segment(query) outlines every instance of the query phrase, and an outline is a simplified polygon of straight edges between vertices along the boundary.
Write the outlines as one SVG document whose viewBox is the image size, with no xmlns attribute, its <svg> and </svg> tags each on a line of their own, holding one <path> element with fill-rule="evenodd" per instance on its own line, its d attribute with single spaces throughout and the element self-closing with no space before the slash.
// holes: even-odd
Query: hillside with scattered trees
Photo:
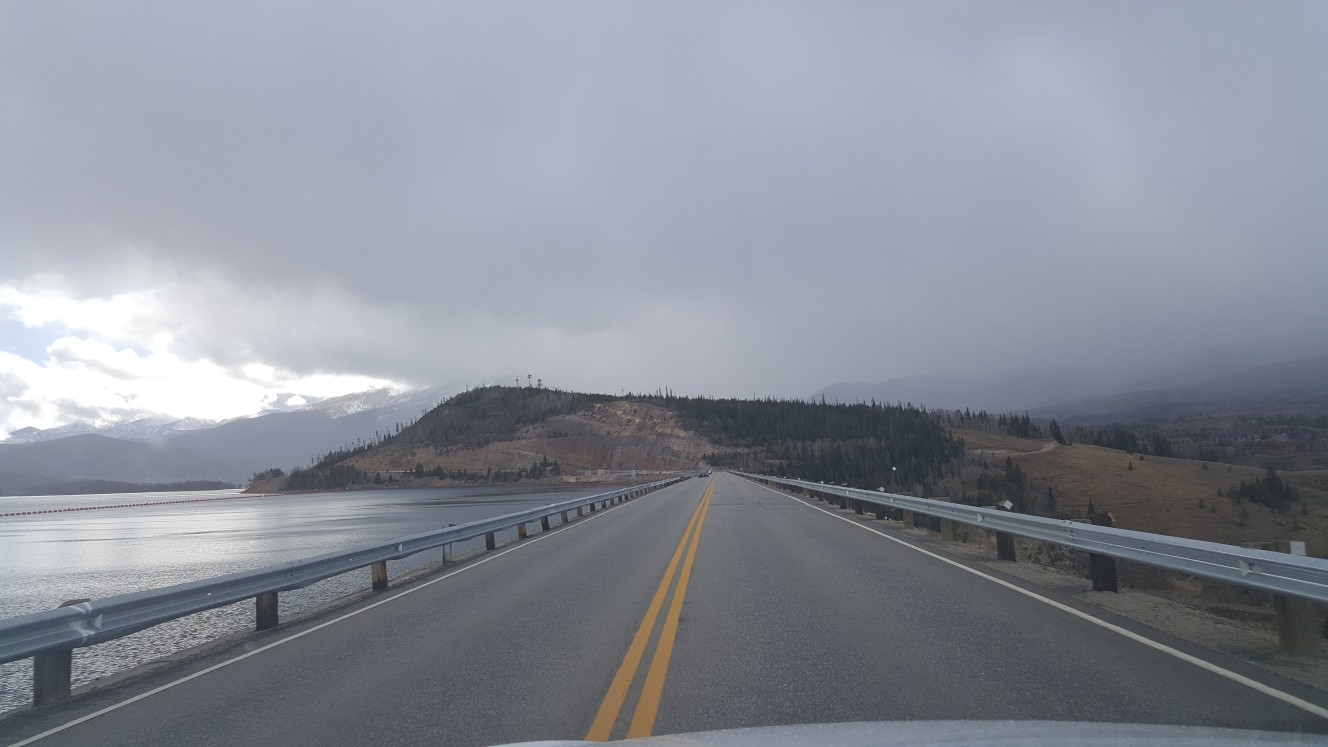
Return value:
<svg viewBox="0 0 1328 747">
<path fill-rule="evenodd" d="M 568 392 L 540 387 L 493 387 L 470 390 L 451 398 L 395 434 L 384 434 L 371 443 L 355 443 L 316 458 L 309 468 L 293 470 L 280 485 L 283 490 L 312 490 L 405 483 L 415 485 L 507 482 L 531 479 L 565 479 L 607 472 L 689 470 L 705 465 L 777 472 L 810 479 L 869 487 L 918 488 L 943 475 L 963 456 L 963 444 L 948 436 L 935 415 L 911 406 L 876 404 L 832 404 L 780 399 L 719 399 L 675 396 L 669 393 L 617 396 Z"/>
</svg>

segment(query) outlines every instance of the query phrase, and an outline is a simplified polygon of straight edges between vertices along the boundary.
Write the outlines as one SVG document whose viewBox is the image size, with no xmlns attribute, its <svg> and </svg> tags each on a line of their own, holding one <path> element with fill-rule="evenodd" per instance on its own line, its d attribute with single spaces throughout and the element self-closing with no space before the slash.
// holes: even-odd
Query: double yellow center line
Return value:
<svg viewBox="0 0 1328 747">
<path fill-rule="evenodd" d="M 590 741 L 605 741 L 609 740 L 642 660 L 681 559 L 682 568 L 627 734 L 627 738 L 651 737 L 677 632 L 678 624 L 700 537 L 714 490 L 713 477 L 684 534 L 650 603 L 645 616 L 602 702 L 592 726 L 586 737 Z"/>
</svg>

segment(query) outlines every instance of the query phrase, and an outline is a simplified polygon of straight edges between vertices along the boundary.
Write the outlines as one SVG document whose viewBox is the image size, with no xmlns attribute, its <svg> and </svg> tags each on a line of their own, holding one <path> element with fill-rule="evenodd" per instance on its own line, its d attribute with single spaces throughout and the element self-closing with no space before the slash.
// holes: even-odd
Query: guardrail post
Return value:
<svg viewBox="0 0 1328 747">
<path fill-rule="evenodd" d="M 1017 562 L 1017 555 L 1013 536 L 1002 532 L 995 532 L 998 559 L 1004 561 Z M 1009 507 L 1004 504 L 996 506 L 997 510 L 1009 511 Z"/>
<path fill-rule="evenodd" d="M 494 532 L 489 532 L 485 534 L 485 547 L 486 551 L 491 551 L 496 549 L 496 538 Z"/>
<path fill-rule="evenodd" d="M 60 703 L 70 699 L 72 671 L 72 648 L 38 653 L 33 658 L 33 705 L 38 707 Z"/>
<path fill-rule="evenodd" d="M 569 523 L 569 516 L 568 511 L 564 510 L 560 512 L 561 523 L 565 524 Z"/>
<path fill-rule="evenodd" d="M 864 515 L 864 504 L 862 500 L 858 499 L 854 499 L 854 506 L 855 514 L 860 515 Z"/>
<path fill-rule="evenodd" d="M 589 512 L 592 513 L 596 512 L 596 502 L 592 501 L 588 505 Z"/>
<path fill-rule="evenodd" d="M 1090 553 L 1090 565 L 1092 577 L 1092 590 L 1101 591 L 1119 592 L 1116 561 L 1114 557 Z M 1092 523 L 1097 526 L 1114 527 L 1114 515 L 1105 510 L 1094 515 Z"/>
<path fill-rule="evenodd" d="M 527 538 L 526 524 L 523 522 L 517 524 L 517 533 L 519 539 L 523 539 Z"/>
<path fill-rule="evenodd" d="M 956 537 L 956 522 L 948 519 L 940 519 L 940 538 L 944 541 L 955 541 Z"/>
<path fill-rule="evenodd" d="M 1315 607 L 1311 601 L 1274 594 L 1272 598 L 1275 612 L 1280 647 L 1284 652 L 1301 655 L 1314 655 L 1320 653 L 1321 647 Z M 1307 554 L 1304 541 L 1278 542 L 1278 551 L 1301 556 Z"/>
<path fill-rule="evenodd" d="M 583 508 L 582 506 L 578 506 L 577 508 L 576 506 L 576 515 L 581 518 L 584 514 Z"/>
<path fill-rule="evenodd" d="M 56 704 L 69 700 L 71 693 L 72 669 L 72 648 L 38 653 L 33 658 L 33 705 L 37 707 Z M 85 598 L 64 601 L 59 607 L 66 607 L 91 601 Z"/>
<path fill-rule="evenodd" d="M 278 626 L 278 593 L 273 591 L 268 593 L 260 594 L 255 597 L 256 617 L 256 630 L 265 630 Z"/>
<path fill-rule="evenodd" d="M 886 513 L 886 508 L 878 505 L 874 510 L 875 515 L 875 519 L 880 520 L 884 520 Z"/>
<path fill-rule="evenodd" d="M 914 518 L 914 514 L 911 510 L 901 509 L 901 521 L 905 528 L 913 528 L 915 525 Z"/>
<path fill-rule="evenodd" d="M 388 573 L 386 561 L 381 561 L 371 565 L 372 587 L 372 591 L 384 591 L 388 589 Z"/>
<path fill-rule="evenodd" d="M 540 518 L 541 530 L 544 531 L 550 531 L 550 522 L 548 516 L 544 516 Z"/>
</svg>

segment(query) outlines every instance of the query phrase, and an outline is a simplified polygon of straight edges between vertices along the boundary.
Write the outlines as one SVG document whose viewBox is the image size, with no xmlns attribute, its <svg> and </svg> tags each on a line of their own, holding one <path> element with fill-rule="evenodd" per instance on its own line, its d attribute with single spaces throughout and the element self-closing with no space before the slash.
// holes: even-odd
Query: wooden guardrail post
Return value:
<svg viewBox="0 0 1328 747">
<path fill-rule="evenodd" d="M 952 520 L 942 518 L 940 521 L 940 529 L 939 531 L 941 540 L 946 541 L 955 541 L 956 537 L 956 523 Z"/>
<path fill-rule="evenodd" d="M 256 621 L 256 630 L 266 630 L 277 626 L 279 621 L 278 616 L 278 593 L 273 591 L 268 593 L 260 594 L 255 597 Z"/>
<path fill-rule="evenodd" d="M 1119 592 L 1116 559 L 1110 556 L 1090 553 L 1090 566 L 1092 578 L 1092 590 L 1097 591 Z M 1097 526 L 1114 527 L 1114 515 L 1106 510 L 1094 514 L 1092 523 Z"/>
<path fill-rule="evenodd" d="M 1321 652 L 1320 633 L 1318 629 L 1315 605 L 1311 601 L 1274 594 L 1272 598 L 1275 612 L 1280 647 L 1284 652 L 1300 655 L 1315 655 Z M 1306 555 L 1306 547 L 1303 541 L 1283 541 L 1278 543 L 1278 551 L 1301 556 Z"/>
<path fill-rule="evenodd" d="M 882 506 L 877 505 L 874 510 L 876 520 L 884 520 L 886 513 L 886 508 Z"/>
<path fill-rule="evenodd" d="M 519 539 L 523 539 L 527 538 L 527 533 L 526 524 L 523 522 L 517 524 L 517 533 Z"/>
<path fill-rule="evenodd" d="M 865 509 L 863 501 L 859 499 L 854 499 L 854 508 L 855 514 L 859 515 L 863 515 Z"/>
<path fill-rule="evenodd" d="M 38 653 L 33 658 L 33 706 L 55 705 L 70 699 L 72 676 L 72 648 Z M 59 607 L 66 607 L 91 601 L 85 598 L 64 601 Z"/>
<path fill-rule="evenodd" d="M 901 521 L 905 528 L 912 528 L 915 526 L 913 510 L 901 509 Z"/>
<path fill-rule="evenodd" d="M 540 518 L 541 530 L 544 531 L 550 531 L 550 522 L 548 516 L 544 516 Z"/>
<path fill-rule="evenodd" d="M 569 524 L 569 516 L 568 511 L 564 510 L 560 512 L 561 524 Z"/>
<path fill-rule="evenodd" d="M 383 591 L 387 590 L 389 585 L 388 578 L 387 561 L 380 561 L 371 565 L 372 587 L 372 591 Z"/>
<path fill-rule="evenodd" d="M 494 532 L 489 532 L 485 534 L 485 547 L 486 551 L 491 551 L 496 549 L 496 538 Z"/>
</svg>

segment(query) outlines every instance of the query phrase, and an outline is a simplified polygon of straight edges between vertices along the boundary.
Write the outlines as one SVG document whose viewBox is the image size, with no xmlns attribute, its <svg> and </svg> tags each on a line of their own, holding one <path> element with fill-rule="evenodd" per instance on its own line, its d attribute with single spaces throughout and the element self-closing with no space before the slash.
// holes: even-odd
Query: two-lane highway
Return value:
<svg viewBox="0 0 1328 747">
<path fill-rule="evenodd" d="M 600 739 L 758 725 L 901 719 L 1042 719 L 1185 724 L 1328 732 L 1328 696 L 1124 621 L 1101 619 L 1071 602 L 1019 591 L 988 571 L 918 549 L 884 523 L 853 520 L 737 477 L 721 473 L 708 480 L 690 480 L 510 546 L 430 580 L 386 593 L 368 605 L 254 636 L 242 646 L 121 687 L 93 693 L 68 705 L 0 722 L 0 731 L 11 743 L 47 732 L 42 745 L 316 743 L 479 745 L 538 739 Z"/>
</svg>

